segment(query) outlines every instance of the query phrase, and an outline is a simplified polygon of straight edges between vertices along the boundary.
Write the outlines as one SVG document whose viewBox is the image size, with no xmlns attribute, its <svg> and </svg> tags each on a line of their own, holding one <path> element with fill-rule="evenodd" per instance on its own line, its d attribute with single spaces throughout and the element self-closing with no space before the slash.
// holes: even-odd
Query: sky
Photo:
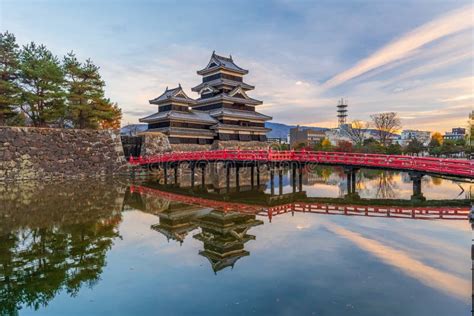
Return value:
<svg viewBox="0 0 474 316">
<path fill-rule="evenodd" d="M 147 102 L 163 93 L 166 87 L 174 87 L 180 83 L 189 97 L 198 98 L 190 89 L 202 82 L 196 71 L 206 66 L 213 51 L 221 55 L 231 55 L 239 66 L 250 71 L 244 80 L 257 88 L 248 95 L 264 102 L 256 110 L 273 117 L 273 122 L 328 127 L 337 127 L 336 104 L 341 97 L 348 99 L 349 120 L 370 120 L 370 114 L 382 112 L 398 112 L 404 128 L 445 132 L 457 126 L 466 127 L 469 114 L 474 108 L 474 6 L 472 1 L 407 0 L 391 1 L 373 0 L 293 1 L 289 0 L 267 1 L 134 1 L 0 0 L 0 31 L 14 32 L 20 45 L 33 41 L 44 44 L 60 58 L 72 49 L 81 60 L 90 58 L 101 67 L 101 73 L 106 83 L 106 96 L 119 104 L 123 112 L 122 124 L 137 123 L 139 118 L 156 112 L 156 107 Z"/>
</svg>

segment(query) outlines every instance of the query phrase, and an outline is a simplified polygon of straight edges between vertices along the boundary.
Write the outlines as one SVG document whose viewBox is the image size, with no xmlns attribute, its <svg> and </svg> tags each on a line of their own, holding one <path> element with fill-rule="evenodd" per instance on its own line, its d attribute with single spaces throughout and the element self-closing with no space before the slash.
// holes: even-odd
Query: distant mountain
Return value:
<svg viewBox="0 0 474 316">
<path fill-rule="evenodd" d="M 126 135 L 133 136 L 137 133 L 142 132 L 148 129 L 148 124 L 128 124 L 130 125 L 123 126 L 120 131 L 121 135 Z"/>
<path fill-rule="evenodd" d="M 273 130 L 267 133 L 267 138 L 287 138 L 287 137 L 289 133 L 290 129 L 296 127 L 296 125 L 288 125 L 280 123 L 265 122 L 265 127 L 270 128 Z M 307 129 L 309 129 L 317 131 L 325 131 L 329 129 L 327 128 L 318 127 L 304 126 L 300 126 L 300 128 Z"/>
</svg>

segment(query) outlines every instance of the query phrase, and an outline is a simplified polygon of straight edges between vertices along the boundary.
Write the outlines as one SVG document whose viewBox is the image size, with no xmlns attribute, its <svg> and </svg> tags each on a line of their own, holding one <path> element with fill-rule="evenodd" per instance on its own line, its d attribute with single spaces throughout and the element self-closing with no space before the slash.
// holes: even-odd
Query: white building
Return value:
<svg viewBox="0 0 474 316">
<path fill-rule="evenodd" d="M 431 137 L 431 133 L 430 131 L 410 130 L 403 130 L 398 141 L 398 142 L 401 146 L 405 146 L 409 144 L 409 143 L 412 139 L 416 139 L 420 142 L 425 146 L 429 144 Z"/>
</svg>

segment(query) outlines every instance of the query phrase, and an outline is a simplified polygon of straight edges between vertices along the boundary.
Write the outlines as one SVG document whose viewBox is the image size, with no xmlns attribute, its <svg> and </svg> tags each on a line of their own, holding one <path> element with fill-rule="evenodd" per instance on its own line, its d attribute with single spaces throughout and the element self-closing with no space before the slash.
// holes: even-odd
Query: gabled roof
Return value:
<svg viewBox="0 0 474 316">
<path fill-rule="evenodd" d="M 226 57 L 215 54 L 215 50 L 212 54 L 207 66 L 203 69 L 196 72 L 198 73 L 196 74 L 203 75 L 210 72 L 220 68 L 223 69 L 242 74 L 247 74 L 248 70 L 241 68 L 235 64 L 233 60 L 231 54 L 230 57 Z"/>
<path fill-rule="evenodd" d="M 262 132 L 269 132 L 272 130 L 269 128 L 254 126 L 246 126 L 227 124 L 219 123 L 210 127 L 213 130 L 224 130 L 222 129 L 229 130 L 234 130 L 232 131 L 239 130 L 251 131 Z"/>
<path fill-rule="evenodd" d="M 244 89 L 239 85 L 240 86 L 236 86 L 234 89 L 227 93 L 228 96 L 232 97 L 236 97 L 246 99 L 246 100 L 251 99 L 246 93 Z"/>
<path fill-rule="evenodd" d="M 217 95 L 212 97 L 206 98 L 200 98 L 195 101 L 200 105 L 199 103 L 205 103 L 223 100 L 225 100 L 238 103 L 242 103 L 248 105 L 259 105 L 263 103 L 262 101 L 251 98 L 247 96 L 247 98 L 243 98 L 239 96 L 230 96 L 226 93 L 221 93 Z"/>
<path fill-rule="evenodd" d="M 171 89 L 166 88 L 166 89 L 163 94 L 154 99 L 150 100 L 150 104 L 158 104 L 168 103 L 171 101 L 179 102 L 189 104 L 194 104 L 195 100 L 187 96 L 183 90 L 180 84 L 179 85 L 179 86 L 175 88 Z"/>
<path fill-rule="evenodd" d="M 149 116 L 139 119 L 140 122 L 149 123 L 166 120 L 169 119 L 190 121 L 202 123 L 207 123 L 210 125 L 218 122 L 206 112 L 194 110 L 189 112 L 186 112 L 171 110 L 164 112 L 158 112 Z"/>
<path fill-rule="evenodd" d="M 228 116 L 237 118 L 248 119 L 265 120 L 265 121 L 273 119 L 272 118 L 272 117 L 253 111 L 246 111 L 233 109 L 223 108 L 220 108 L 209 111 L 209 114 L 213 117 Z"/>
<path fill-rule="evenodd" d="M 233 87 L 240 85 L 244 90 L 251 90 L 255 89 L 255 87 L 246 83 L 227 79 L 222 78 L 218 78 L 204 83 L 200 83 L 200 84 L 190 89 L 195 92 L 199 92 L 205 85 L 213 86 L 214 87 L 221 86 L 225 85 Z"/>
<path fill-rule="evenodd" d="M 198 91 L 200 95 L 206 92 L 206 90 L 210 92 L 219 92 L 219 90 L 210 85 L 206 83 L 205 83 L 199 91 Z"/>
</svg>

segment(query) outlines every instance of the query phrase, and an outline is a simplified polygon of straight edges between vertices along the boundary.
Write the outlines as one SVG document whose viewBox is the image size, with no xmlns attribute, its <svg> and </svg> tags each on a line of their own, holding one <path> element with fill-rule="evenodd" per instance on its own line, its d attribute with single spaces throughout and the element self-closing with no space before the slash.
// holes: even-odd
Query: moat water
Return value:
<svg viewBox="0 0 474 316">
<path fill-rule="evenodd" d="M 192 186 L 187 171 L 180 173 L 175 186 L 173 173 L 169 174 L 166 183 L 162 177 L 76 181 L 61 183 L 25 183 L 0 186 L 0 315 L 450 315 L 469 315 L 472 309 L 471 226 L 467 219 L 446 218 L 434 219 L 398 218 L 394 216 L 358 216 L 319 214 L 290 209 L 268 217 L 269 209 L 304 201 L 339 208 L 354 204 L 363 207 L 405 208 L 442 209 L 469 209 L 472 185 L 468 183 L 426 176 L 422 180 L 422 190 L 425 201 L 412 201 L 413 185 L 408 174 L 388 171 L 361 170 L 357 175 L 356 195 L 348 196 L 345 172 L 337 168 L 315 168 L 304 171 L 301 187 L 294 187 L 291 171 L 283 170 L 281 182 L 276 172 L 273 188 L 268 173 L 262 173 L 259 184 L 252 185 L 249 173 L 243 170 L 237 187 L 233 173 L 229 192 L 221 169 L 206 171 L 204 187 L 199 173 Z"/>
</svg>

